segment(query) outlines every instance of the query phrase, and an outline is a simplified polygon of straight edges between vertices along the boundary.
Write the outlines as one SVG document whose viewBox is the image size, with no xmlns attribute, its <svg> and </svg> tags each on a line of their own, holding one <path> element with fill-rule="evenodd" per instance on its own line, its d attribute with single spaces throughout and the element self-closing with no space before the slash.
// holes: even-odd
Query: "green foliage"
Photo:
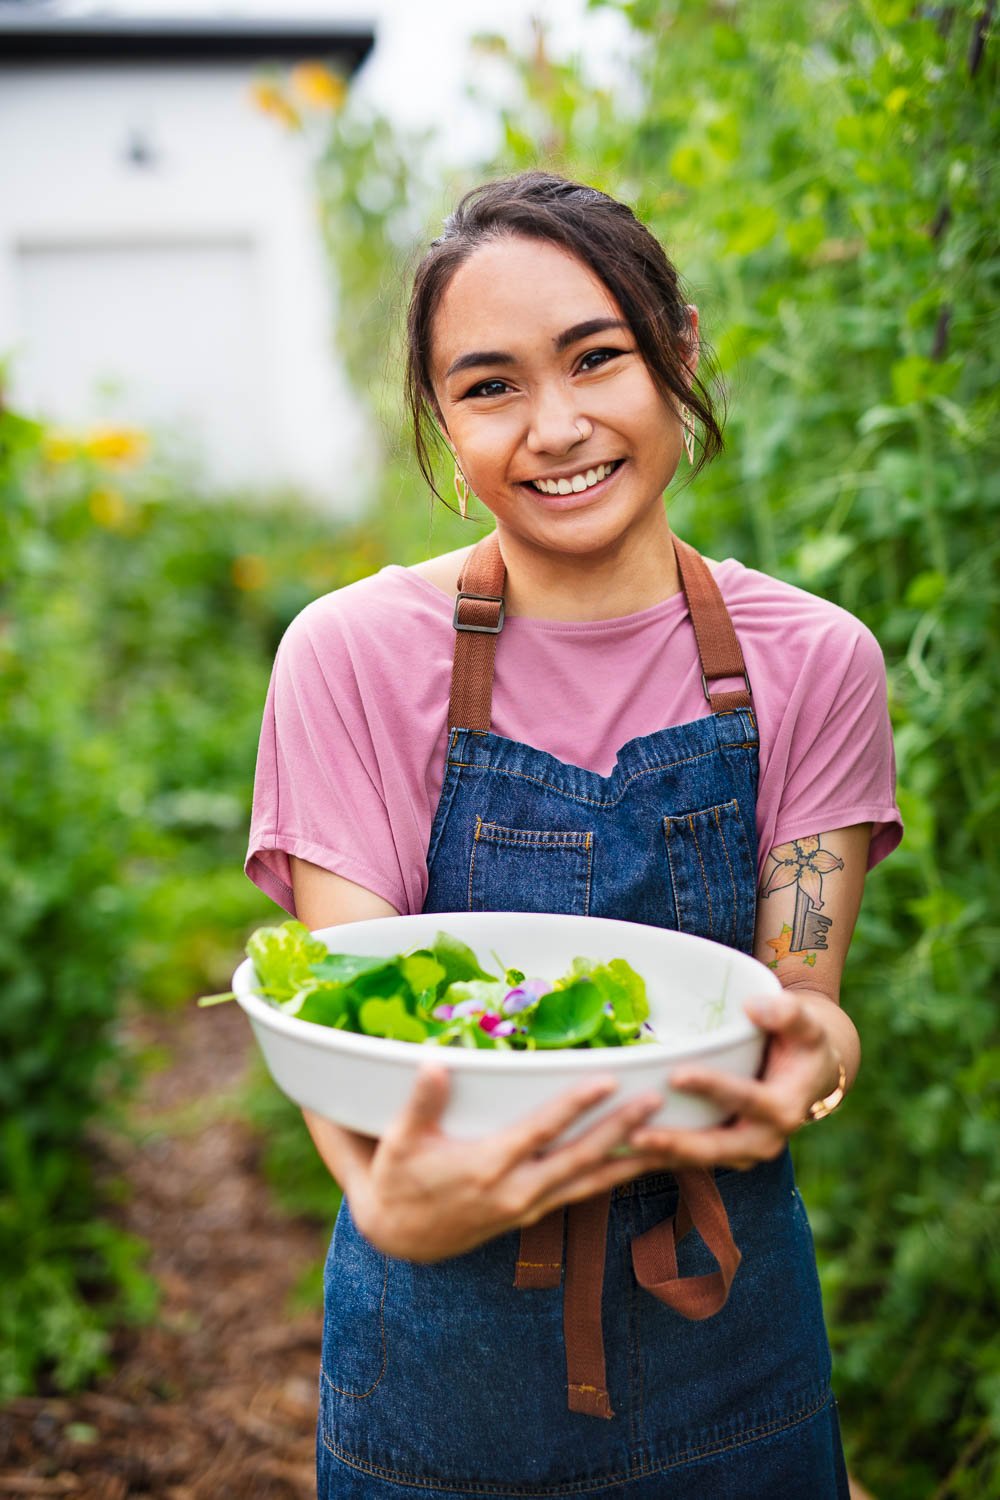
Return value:
<svg viewBox="0 0 1000 1500">
<path fill-rule="evenodd" d="M 179 497 L 179 477 L 138 462 L 123 434 L 73 441 L 0 409 L 0 695 L 6 717 L 0 743 L 0 881 L 5 917 L 0 943 L 0 1114 L 10 1122 L 0 1141 L 1 1398 L 45 1383 L 71 1389 L 106 1367 L 110 1330 L 120 1322 L 146 1315 L 155 1301 L 136 1242 L 98 1219 L 86 1126 L 120 1099 L 131 1081 L 115 1032 L 122 999 L 175 1003 L 232 973 L 232 932 L 257 925 L 274 907 L 242 875 L 257 734 L 274 650 L 289 619 L 313 597 L 380 566 L 385 557 L 377 539 L 331 525 L 286 498 L 267 508 L 222 498 Z"/>
<path fill-rule="evenodd" d="M 399 384 L 399 283 L 462 190 L 485 178 L 538 165 L 583 179 L 630 201 L 674 258 L 716 352 L 730 406 L 726 452 L 690 488 L 679 475 L 667 497 L 673 525 L 710 556 L 731 555 L 840 603 L 870 625 L 886 652 L 906 841 L 869 882 L 843 996 L 863 1035 L 863 1070 L 845 1112 L 794 1141 L 798 1168 L 814 1223 L 851 1464 L 882 1499 L 968 1500 L 1000 1489 L 1000 1357 L 989 1331 L 997 1295 L 996 1208 L 1000 1193 L 1000 1099 L 996 1021 L 1000 877 L 993 838 L 1000 788 L 995 760 L 1000 714 L 992 678 L 998 645 L 1000 486 L 996 319 L 998 248 L 996 19 L 980 0 L 930 8 L 889 0 L 824 0 L 802 7 L 775 1 L 709 7 L 701 0 L 590 0 L 623 13 L 640 40 L 633 106 L 587 85 L 578 66 L 548 57 L 543 33 L 523 58 L 494 36 L 477 45 L 507 61 L 520 95 L 503 117 L 500 154 L 446 183 L 429 185 L 416 144 L 390 137 L 348 106 L 334 126 L 320 183 L 331 255 L 341 284 L 367 287 L 350 317 L 350 347 L 395 351 L 396 369 L 382 374 L 380 417 L 392 451 L 381 502 L 388 514 L 411 469 Z M 374 231 L 352 218 L 350 198 L 372 173 L 389 180 Z M 399 527 L 401 549 L 417 546 L 413 527 Z"/>
</svg>

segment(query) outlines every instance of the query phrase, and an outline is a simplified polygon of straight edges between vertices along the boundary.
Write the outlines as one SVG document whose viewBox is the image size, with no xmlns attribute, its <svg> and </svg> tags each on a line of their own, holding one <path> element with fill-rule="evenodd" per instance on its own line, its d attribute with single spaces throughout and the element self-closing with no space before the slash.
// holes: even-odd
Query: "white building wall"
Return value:
<svg viewBox="0 0 1000 1500">
<path fill-rule="evenodd" d="M 344 515 L 356 514 L 373 470 L 373 444 L 333 350 L 333 295 L 321 247 L 306 151 L 274 121 L 257 113 L 249 97 L 253 65 L 0 68 L 0 355 L 11 358 L 9 401 L 20 409 L 72 427 L 100 421 L 142 424 L 164 443 L 201 455 L 209 484 L 265 489 L 290 483 L 319 505 Z M 144 166 L 129 159 L 130 144 L 139 142 L 152 157 Z"/>
</svg>

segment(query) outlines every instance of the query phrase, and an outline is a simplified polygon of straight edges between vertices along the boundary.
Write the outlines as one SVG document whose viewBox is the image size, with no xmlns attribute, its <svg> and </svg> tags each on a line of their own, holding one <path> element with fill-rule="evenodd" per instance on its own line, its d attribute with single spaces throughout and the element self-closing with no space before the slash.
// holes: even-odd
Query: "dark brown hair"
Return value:
<svg viewBox="0 0 1000 1500">
<path fill-rule="evenodd" d="M 432 241 L 416 270 L 407 315 L 405 394 L 412 418 L 414 442 L 420 469 L 434 495 L 442 499 L 435 485 L 430 440 L 440 440 L 436 422 L 442 419 L 430 378 L 431 335 L 437 306 L 456 271 L 481 244 L 517 234 L 561 246 L 591 268 L 617 300 L 658 390 L 678 397 L 700 421 L 699 450 L 691 477 L 723 449 L 723 437 L 709 392 L 696 373 L 689 387 L 682 345 L 692 334 L 680 278 L 657 239 L 625 204 L 594 188 L 542 170 L 530 170 L 468 190 L 445 221 L 443 233 Z M 724 409 L 725 393 L 716 375 L 715 381 Z M 706 345 L 700 340 L 700 360 L 705 361 Z"/>
</svg>

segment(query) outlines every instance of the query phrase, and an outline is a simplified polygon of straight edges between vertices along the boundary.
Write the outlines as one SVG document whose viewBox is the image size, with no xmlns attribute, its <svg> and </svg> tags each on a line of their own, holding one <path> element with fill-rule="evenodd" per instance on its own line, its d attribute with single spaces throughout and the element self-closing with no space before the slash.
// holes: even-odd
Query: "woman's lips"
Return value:
<svg viewBox="0 0 1000 1500">
<path fill-rule="evenodd" d="M 538 490 L 528 481 L 521 485 L 539 505 L 546 509 L 555 510 L 569 510 L 582 507 L 603 496 L 625 467 L 627 460 L 622 460 L 612 473 L 597 483 L 580 492 L 573 492 L 563 495 L 549 495 Z"/>
</svg>

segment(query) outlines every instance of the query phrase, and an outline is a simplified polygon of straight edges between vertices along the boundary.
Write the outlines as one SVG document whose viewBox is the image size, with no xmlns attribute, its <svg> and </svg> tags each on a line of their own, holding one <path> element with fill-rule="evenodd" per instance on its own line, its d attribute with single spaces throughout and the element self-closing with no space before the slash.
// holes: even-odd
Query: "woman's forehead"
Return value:
<svg viewBox="0 0 1000 1500">
<path fill-rule="evenodd" d="M 491 347 L 511 348 L 514 342 L 538 342 L 576 322 L 594 318 L 623 316 L 616 300 L 597 274 L 568 250 L 521 236 L 487 243 L 477 248 L 457 269 L 443 293 L 433 322 L 434 363 L 441 372 L 466 349 L 486 347 L 482 339 L 489 339 Z"/>
</svg>

